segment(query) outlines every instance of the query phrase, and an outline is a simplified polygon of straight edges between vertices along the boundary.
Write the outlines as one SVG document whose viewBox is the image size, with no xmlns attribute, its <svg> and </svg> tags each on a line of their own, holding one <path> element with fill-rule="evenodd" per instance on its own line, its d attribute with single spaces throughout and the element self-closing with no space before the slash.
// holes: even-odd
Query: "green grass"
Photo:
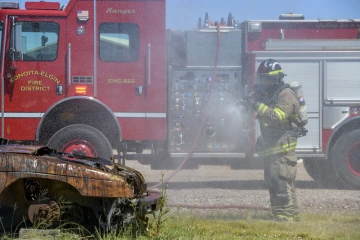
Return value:
<svg viewBox="0 0 360 240">
<path fill-rule="evenodd" d="M 97 234 L 91 237 L 85 237 L 67 232 L 62 232 L 56 239 L 99 239 L 103 240 L 124 239 L 180 239 L 193 239 L 213 240 L 250 239 L 331 239 L 360 239 L 360 215 L 353 213 L 302 213 L 298 222 L 272 222 L 270 212 L 245 210 L 237 211 L 216 212 L 215 210 L 206 211 L 191 210 L 171 209 L 162 225 L 161 231 L 151 236 L 142 236 L 132 237 L 125 232 L 121 237 L 110 234 Z M 43 240 L 54 238 L 43 236 L 37 236 L 34 238 Z M 3 235 L 3 239 L 12 239 Z M 150 222 L 156 220 L 151 218 Z"/>
<path fill-rule="evenodd" d="M 360 217 L 355 214 L 312 214 L 308 213 L 300 215 L 300 220 L 296 222 L 283 223 L 270 221 L 271 217 L 270 213 L 262 212 L 248 212 L 244 211 L 237 213 L 210 213 L 206 214 L 182 213 L 172 211 L 169 215 L 162 232 L 157 238 L 162 239 L 217 239 L 221 240 L 238 239 L 360 239 Z"/>
</svg>

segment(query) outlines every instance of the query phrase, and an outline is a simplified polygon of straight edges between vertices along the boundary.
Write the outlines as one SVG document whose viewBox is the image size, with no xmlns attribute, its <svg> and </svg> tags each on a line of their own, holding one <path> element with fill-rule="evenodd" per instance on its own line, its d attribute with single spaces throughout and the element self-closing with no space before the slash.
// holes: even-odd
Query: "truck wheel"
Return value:
<svg viewBox="0 0 360 240">
<path fill-rule="evenodd" d="M 142 232 L 146 230 L 148 224 L 145 216 L 145 212 L 134 212 L 137 207 L 137 201 L 127 199 L 123 198 L 123 199 L 117 198 L 119 199 L 104 199 L 102 205 L 104 213 L 99 215 L 98 221 L 104 233 L 109 233 L 117 235 L 122 231 L 129 231 L 134 234 L 139 231 Z"/>
<path fill-rule="evenodd" d="M 112 155 L 112 149 L 111 145 L 106 137 L 98 130 L 90 126 L 85 125 L 81 124 L 73 124 L 65 127 L 56 132 L 51 138 L 48 143 L 48 147 L 56 149 L 62 152 L 83 155 L 91 157 L 100 157 L 105 159 L 109 159 Z"/>
<path fill-rule="evenodd" d="M 333 175 L 334 171 L 332 170 L 331 169 L 329 162 L 322 158 L 304 158 L 303 160 L 303 164 L 305 169 L 309 175 L 311 177 L 317 182 L 318 182 L 323 185 L 325 184 L 328 185 L 335 185 L 336 181 L 334 181 L 334 177 Z"/>
<path fill-rule="evenodd" d="M 360 130 L 356 130 L 346 133 L 339 138 L 335 144 L 332 149 L 332 156 L 331 158 L 334 169 L 337 175 L 342 181 L 351 186 L 355 188 L 360 189 Z"/>
</svg>

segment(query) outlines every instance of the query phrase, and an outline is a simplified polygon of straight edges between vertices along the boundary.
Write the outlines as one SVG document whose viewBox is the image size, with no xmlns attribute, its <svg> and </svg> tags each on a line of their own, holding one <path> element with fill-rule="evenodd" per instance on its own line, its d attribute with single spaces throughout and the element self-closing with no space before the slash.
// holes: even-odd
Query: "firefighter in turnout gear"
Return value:
<svg viewBox="0 0 360 240">
<path fill-rule="evenodd" d="M 256 112 L 258 121 L 260 125 L 261 135 L 257 140 L 256 147 L 257 154 L 264 160 L 264 179 L 269 190 L 272 212 L 274 216 L 274 220 L 283 221 L 291 221 L 298 215 L 298 206 L 294 183 L 297 169 L 297 158 L 295 154 L 295 150 L 297 142 L 297 138 L 293 131 L 297 126 L 293 123 L 298 119 L 299 107 L 299 100 L 288 84 L 283 83 L 284 74 L 280 65 L 276 60 L 270 59 L 264 61 L 259 65 L 257 73 L 258 82 L 255 86 L 255 91 L 248 96 L 248 105 Z"/>
</svg>

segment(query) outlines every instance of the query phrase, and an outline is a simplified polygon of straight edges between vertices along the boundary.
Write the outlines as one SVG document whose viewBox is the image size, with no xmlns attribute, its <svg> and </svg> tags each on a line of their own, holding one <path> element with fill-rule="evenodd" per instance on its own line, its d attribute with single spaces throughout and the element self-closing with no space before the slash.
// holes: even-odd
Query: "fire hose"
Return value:
<svg viewBox="0 0 360 240">
<path fill-rule="evenodd" d="M 208 115 L 209 102 L 206 103 L 205 109 L 205 113 L 203 116 L 200 126 L 193 142 L 186 156 L 176 169 L 163 181 L 149 187 L 149 189 L 153 189 L 158 187 L 168 182 L 181 170 L 183 166 L 189 159 L 191 157 L 200 137 Z M 185 204 L 178 204 L 167 204 L 168 207 L 176 207 L 187 208 L 196 209 L 194 208 L 201 209 L 246 209 L 257 210 L 270 211 L 270 208 L 256 206 L 244 205 L 233 205 L 235 204 L 227 205 L 207 205 Z M 219 56 L 220 46 L 220 25 L 218 22 L 214 22 L 217 27 L 217 45 L 215 62 L 212 74 L 213 81 L 211 81 L 209 90 L 209 94 L 211 95 L 216 74 L 217 70 Z"/>
<path fill-rule="evenodd" d="M 151 189 L 156 188 L 172 179 L 182 167 L 188 160 L 191 156 L 196 146 L 201 135 L 202 130 L 205 124 L 207 118 L 209 105 L 208 101 L 205 107 L 205 112 L 202 119 L 201 124 L 193 142 L 186 156 L 176 169 L 173 172 L 173 173 L 162 182 L 160 182 L 148 188 Z M 220 48 L 220 25 L 218 22 L 214 22 L 217 27 L 217 44 L 215 62 L 212 75 L 212 79 L 213 79 L 210 84 L 209 93 L 211 95 L 216 74 L 218 63 L 219 54 Z"/>
<path fill-rule="evenodd" d="M 232 204 L 228 205 L 205 205 L 187 204 L 178 204 L 174 203 L 176 204 L 167 204 L 167 207 L 178 207 L 182 208 L 199 209 L 239 209 L 254 210 L 271 211 L 271 209 L 269 208 L 256 206 L 244 205 L 236 205 Z"/>
</svg>

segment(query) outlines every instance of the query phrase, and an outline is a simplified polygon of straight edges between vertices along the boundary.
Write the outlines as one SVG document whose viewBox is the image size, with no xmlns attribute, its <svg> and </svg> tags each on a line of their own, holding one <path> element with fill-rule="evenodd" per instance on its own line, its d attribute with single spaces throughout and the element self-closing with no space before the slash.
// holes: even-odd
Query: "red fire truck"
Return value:
<svg viewBox="0 0 360 240">
<path fill-rule="evenodd" d="M 327 182 L 337 179 L 359 189 L 360 185 L 360 160 L 358 152 L 360 144 L 359 115 L 360 97 L 358 93 L 360 89 L 358 78 L 360 71 L 360 20 L 338 20 L 334 21 L 316 20 L 302 20 L 303 16 L 293 15 L 280 15 L 280 20 L 274 21 L 247 21 L 241 24 L 244 37 L 243 53 L 244 59 L 243 70 L 243 77 L 248 79 L 248 85 L 252 84 L 254 77 L 254 70 L 261 61 L 272 57 L 280 62 L 284 71 L 288 76 L 284 78 L 286 82 L 296 81 L 302 84 L 306 101 L 309 121 L 306 127 L 308 131 L 307 136 L 298 139 L 297 156 L 303 159 L 305 168 L 311 177 L 322 182 Z M 288 17 L 294 20 L 282 20 Z"/>
<path fill-rule="evenodd" d="M 304 20 L 302 16 L 294 14 L 282 15 L 279 20 L 253 20 L 237 23 L 230 14 L 227 21 L 221 20 L 215 28 L 206 15 L 204 22 L 199 18 L 198 29 L 185 31 L 165 30 L 165 0 L 113 1 L 100 1 L 70 0 L 66 8 L 55 2 L 25 2 L 25 9 L 19 9 L 18 4 L 10 1 L 0 3 L 1 59 L 1 136 L 14 142 L 44 144 L 61 151 L 92 156 L 109 157 L 117 150 L 122 159 L 136 159 L 155 168 L 168 167 L 191 153 L 191 159 L 186 162 L 187 166 L 193 168 L 206 163 L 219 164 L 227 159 L 226 163 L 235 168 L 255 156 L 255 142 L 259 131 L 254 117 L 241 106 L 241 100 L 254 86 L 256 69 L 261 60 L 273 58 L 279 61 L 287 75 L 285 82 L 297 81 L 303 85 L 309 118 L 307 135 L 299 139 L 297 152 L 308 172 L 315 180 L 327 181 L 332 177 L 360 189 L 360 159 L 357 153 L 360 148 L 360 102 L 358 77 L 360 73 L 360 42 L 359 38 L 360 20 Z"/>
</svg>

